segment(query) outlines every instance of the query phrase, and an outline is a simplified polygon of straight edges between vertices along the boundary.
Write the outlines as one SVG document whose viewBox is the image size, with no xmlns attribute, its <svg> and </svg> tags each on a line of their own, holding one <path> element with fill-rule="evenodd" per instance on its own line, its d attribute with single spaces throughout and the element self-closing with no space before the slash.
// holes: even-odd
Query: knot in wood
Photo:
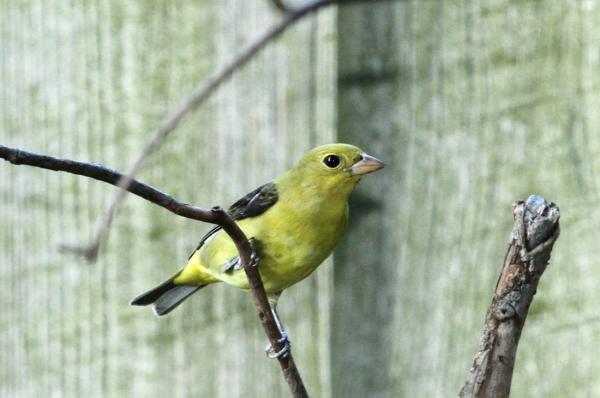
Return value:
<svg viewBox="0 0 600 398">
<path fill-rule="evenodd" d="M 508 294 L 502 298 L 494 310 L 494 317 L 499 321 L 503 321 L 507 319 L 511 318 L 517 315 L 516 307 L 518 303 L 521 298 L 521 293 L 512 291 Z"/>
<path fill-rule="evenodd" d="M 513 306 L 509 303 L 502 303 L 495 309 L 494 314 L 495 318 L 500 321 L 503 321 L 512 317 L 515 316 L 516 312 Z"/>
</svg>

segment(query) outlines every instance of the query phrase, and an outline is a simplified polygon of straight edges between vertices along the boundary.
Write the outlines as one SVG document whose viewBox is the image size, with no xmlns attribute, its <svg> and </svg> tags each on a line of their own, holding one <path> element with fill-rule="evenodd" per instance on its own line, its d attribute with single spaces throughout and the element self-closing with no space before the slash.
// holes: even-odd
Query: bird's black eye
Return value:
<svg viewBox="0 0 600 398">
<path fill-rule="evenodd" d="M 340 159 L 338 156 L 331 154 L 329 155 L 328 155 L 323 159 L 323 163 L 328 167 L 331 168 L 336 168 L 340 163 Z"/>
</svg>

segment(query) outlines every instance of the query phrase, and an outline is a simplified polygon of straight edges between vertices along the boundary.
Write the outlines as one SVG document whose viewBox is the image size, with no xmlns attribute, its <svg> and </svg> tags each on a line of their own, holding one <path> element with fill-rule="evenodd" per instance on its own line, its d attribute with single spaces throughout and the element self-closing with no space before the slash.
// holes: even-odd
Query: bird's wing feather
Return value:
<svg viewBox="0 0 600 398">
<path fill-rule="evenodd" d="M 278 201 L 278 193 L 276 185 L 273 181 L 268 183 L 263 185 L 246 195 L 229 207 L 228 212 L 234 220 L 239 220 L 260 215 Z"/>
<path fill-rule="evenodd" d="M 276 203 L 279 197 L 276 185 L 274 182 L 269 182 L 261 186 L 244 196 L 229 207 L 228 212 L 232 219 L 236 221 L 260 215 Z M 222 228 L 218 226 L 212 229 L 203 237 L 194 251 L 190 256 L 190 259 L 196 251 L 200 249 L 203 245 L 210 237 Z"/>
</svg>

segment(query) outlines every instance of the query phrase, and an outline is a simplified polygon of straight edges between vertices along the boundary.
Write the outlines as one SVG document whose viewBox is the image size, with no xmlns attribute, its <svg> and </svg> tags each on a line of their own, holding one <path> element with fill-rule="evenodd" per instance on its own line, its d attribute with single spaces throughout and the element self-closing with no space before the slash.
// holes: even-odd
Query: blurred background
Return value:
<svg viewBox="0 0 600 398">
<path fill-rule="evenodd" d="M 600 397 L 600 317 L 597 261 L 600 257 L 598 171 L 600 167 L 600 1 L 419 0 L 379 2 L 330 7 L 299 22 L 224 85 L 206 105 L 186 119 L 148 163 L 139 178 L 184 201 L 201 206 L 226 205 L 290 167 L 309 147 L 337 141 L 352 143 L 387 162 L 386 170 L 364 179 L 352 198 L 350 230 L 333 256 L 311 277 L 285 292 L 279 304 L 280 313 L 293 342 L 296 361 L 312 397 L 447 397 L 456 395 L 468 373 L 512 228 L 511 202 L 537 192 L 560 206 L 562 231 L 530 312 L 518 350 L 512 390 L 515 397 Z M 111 234 L 95 265 L 59 250 L 60 245 L 89 242 L 102 212 L 116 188 L 86 178 L 1 163 L 0 168 L 0 397 L 289 397 L 278 364 L 264 357 L 265 338 L 249 295 L 223 285 L 204 290 L 166 318 L 156 318 L 148 308 L 130 308 L 127 301 L 179 269 L 209 226 L 175 216 L 134 196 L 119 209 Z M 4 0 L 0 5 L 0 143 L 67 158 L 95 161 L 124 171 L 158 123 L 203 81 L 281 17 L 268 0 L 118 2 Z"/>
</svg>

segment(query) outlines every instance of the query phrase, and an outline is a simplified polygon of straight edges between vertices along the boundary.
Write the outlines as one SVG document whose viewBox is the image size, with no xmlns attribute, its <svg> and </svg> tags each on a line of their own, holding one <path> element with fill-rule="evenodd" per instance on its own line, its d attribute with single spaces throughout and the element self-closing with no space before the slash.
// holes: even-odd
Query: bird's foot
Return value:
<svg viewBox="0 0 600 398">
<path fill-rule="evenodd" d="M 281 332 L 282 337 L 276 341 L 280 342 L 278 343 L 283 343 L 283 348 L 276 352 L 270 343 L 265 349 L 266 353 L 269 358 L 274 359 L 281 357 L 285 358 L 291 350 L 291 342 L 289 339 L 288 334 L 284 331 Z"/>
<path fill-rule="evenodd" d="M 242 261 L 239 256 L 237 256 L 224 263 L 221 267 L 222 272 L 229 273 L 243 269 Z M 259 261 L 259 257 L 257 253 L 256 246 L 256 238 L 250 238 L 249 241 L 252 250 L 250 256 L 250 261 L 249 266 L 254 267 L 258 265 Z"/>
</svg>

